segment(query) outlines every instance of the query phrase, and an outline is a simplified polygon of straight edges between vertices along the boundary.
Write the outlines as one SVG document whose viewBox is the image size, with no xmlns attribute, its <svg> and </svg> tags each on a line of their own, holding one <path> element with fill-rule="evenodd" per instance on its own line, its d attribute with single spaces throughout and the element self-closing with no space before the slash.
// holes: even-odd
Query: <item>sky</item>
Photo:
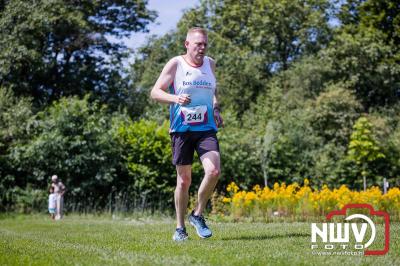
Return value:
<svg viewBox="0 0 400 266">
<path fill-rule="evenodd" d="M 130 48 L 134 49 L 140 46 L 145 43 L 146 37 L 154 34 L 159 36 L 163 35 L 169 31 L 175 29 L 177 23 L 183 15 L 183 11 L 190 8 L 194 7 L 199 4 L 199 0 L 148 0 L 147 9 L 158 11 L 158 16 L 155 23 L 150 24 L 148 28 L 151 31 L 148 33 L 133 33 L 130 38 L 123 39 L 123 42 Z"/>
</svg>

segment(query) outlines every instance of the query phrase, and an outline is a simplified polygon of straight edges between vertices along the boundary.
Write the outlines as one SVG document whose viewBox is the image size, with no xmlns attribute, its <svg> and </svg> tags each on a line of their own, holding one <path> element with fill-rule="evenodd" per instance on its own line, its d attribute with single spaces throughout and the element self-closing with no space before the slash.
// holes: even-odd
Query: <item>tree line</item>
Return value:
<svg viewBox="0 0 400 266">
<path fill-rule="evenodd" d="M 126 209 L 142 208 L 163 209 L 171 207 L 175 176 L 171 160 L 167 107 L 150 101 L 148 95 L 164 64 L 172 57 L 184 53 L 183 42 L 188 28 L 199 25 L 209 31 L 209 54 L 217 63 L 218 92 L 226 127 L 219 131 L 222 161 L 222 173 L 218 187 L 221 191 L 232 180 L 247 190 L 257 183 L 271 186 L 274 182 L 300 182 L 307 177 L 313 186 L 346 184 L 354 189 L 362 189 L 362 178 L 366 179 L 368 186 L 380 185 L 385 177 L 392 186 L 400 186 L 400 52 L 400 6 L 394 1 L 351 0 L 345 1 L 312 0 L 292 1 L 275 1 L 203 0 L 194 8 L 185 11 L 175 30 L 159 37 L 152 37 L 134 53 L 134 63 L 124 68 L 123 61 L 131 52 L 121 43 L 110 42 L 108 36 L 119 38 L 142 31 L 156 18 L 156 12 L 146 9 L 147 1 L 65 1 L 59 0 L 27 1 L 0 1 L 0 209 L 28 211 L 40 207 L 46 194 L 46 185 L 52 173 L 60 176 L 69 189 L 66 200 L 70 202 L 69 209 L 78 210 L 87 202 L 95 209 L 112 208 L 120 203 Z M 200 165 L 196 161 L 193 176 L 194 186 L 198 185 L 203 174 Z"/>
</svg>

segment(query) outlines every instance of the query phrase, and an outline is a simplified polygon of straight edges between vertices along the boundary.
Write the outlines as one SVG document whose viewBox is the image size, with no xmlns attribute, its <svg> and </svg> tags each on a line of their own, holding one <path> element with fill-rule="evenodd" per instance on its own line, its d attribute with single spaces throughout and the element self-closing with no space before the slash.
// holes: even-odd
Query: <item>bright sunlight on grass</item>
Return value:
<svg viewBox="0 0 400 266">
<path fill-rule="evenodd" d="M 220 223 L 209 221 L 210 226 L 214 232 L 214 236 L 208 240 L 199 239 L 192 228 L 188 228 L 190 241 L 178 244 L 172 241 L 172 235 L 174 228 L 174 221 L 170 218 L 128 218 L 112 219 L 107 217 L 85 216 L 67 216 L 64 220 L 57 222 L 51 221 L 48 217 L 38 215 L 30 216 L 0 217 L 0 265 L 194 265 L 339 265 L 400 265 L 400 223 L 391 224 L 391 245 L 389 253 L 384 256 L 320 256 L 311 254 L 310 245 L 310 223 Z"/>
</svg>

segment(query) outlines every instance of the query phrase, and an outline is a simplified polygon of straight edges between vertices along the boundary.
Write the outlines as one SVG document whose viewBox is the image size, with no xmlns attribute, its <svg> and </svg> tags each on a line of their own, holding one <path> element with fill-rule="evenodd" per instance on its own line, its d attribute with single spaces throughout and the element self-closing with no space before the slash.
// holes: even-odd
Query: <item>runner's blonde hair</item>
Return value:
<svg viewBox="0 0 400 266">
<path fill-rule="evenodd" d="M 192 33 L 198 32 L 204 35 L 204 36 L 208 36 L 207 32 L 204 28 L 198 27 L 193 27 L 189 29 L 187 33 L 186 40 L 188 40 L 189 35 L 194 34 Z"/>
</svg>

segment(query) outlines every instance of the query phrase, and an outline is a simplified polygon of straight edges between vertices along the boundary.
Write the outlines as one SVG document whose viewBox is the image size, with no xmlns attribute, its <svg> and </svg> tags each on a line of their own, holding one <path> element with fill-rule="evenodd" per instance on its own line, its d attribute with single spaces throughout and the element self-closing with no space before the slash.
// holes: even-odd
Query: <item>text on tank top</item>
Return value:
<svg viewBox="0 0 400 266">
<path fill-rule="evenodd" d="M 177 95 L 184 94 L 190 95 L 191 101 L 188 105 L 182 106 L 178 104 L 170 104 L 170 132 L 202 131 L 211 130 L 217 131 L 217 129 L 213 115 L 213 99 L 215 92 L 216 84 L 216 80 L 210 65 L 210 61 L 208 57 L 204 57 L 202 66 L 198 67 L 194 67 L 188 64 L 182 56 L 175 57 L 178 62 L 174 80 L 170 87 L 170 93 Z"/>
</svg>

